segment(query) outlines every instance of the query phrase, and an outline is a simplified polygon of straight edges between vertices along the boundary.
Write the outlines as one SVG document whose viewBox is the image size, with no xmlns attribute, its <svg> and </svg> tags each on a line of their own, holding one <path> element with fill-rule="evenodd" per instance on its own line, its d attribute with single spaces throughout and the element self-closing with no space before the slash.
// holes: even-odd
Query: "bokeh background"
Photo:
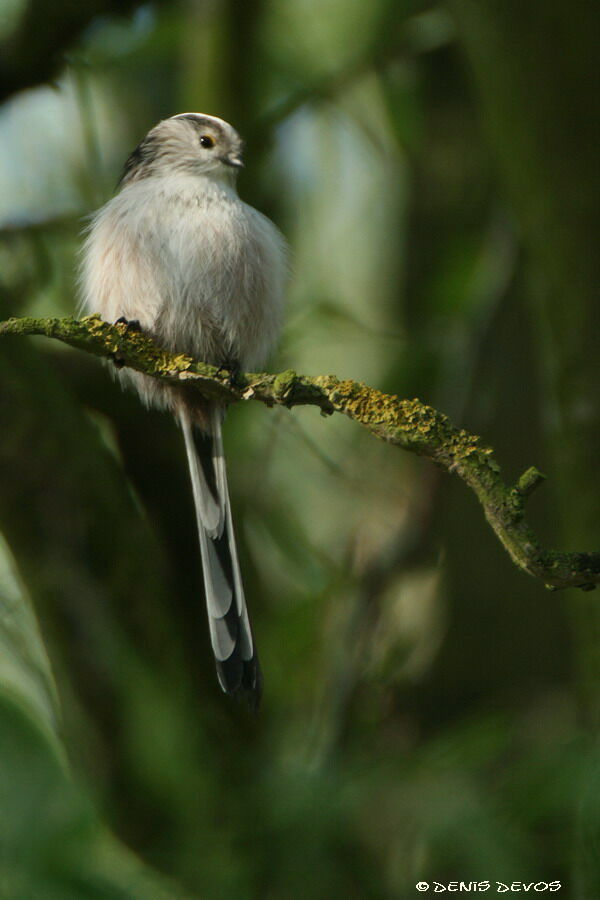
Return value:
<svg viewBox="0 0 600 900">
<path fill-rule="evenodd" d="M 195 526 L 182 443 L 173 422 L 122 393 L 98 360 L 39 338 L 0 341 L 0 895 L 11 900 L 78 900 L 82 898 L 400 898 L 416 896 L 417 880 L 562 881 L 561 897 L 599 898 L 600 772 L 600 600 L 596 593 L 552 593 L 514 568 L 465 485 L 417 458 L 386 446 L 339 416 L 324 420 L 314 409 L 270 410 L 256 404 L 232 408 L 225 428 L 231 486 L 245 582 L 266 679 L 263 707 L 256 718 L 218 690 L 207 636 Z M 77 253 L 86 216 L 111 195 L 125 157 L 157 119 L 187 110 L 202 110 L 231 120 L 248 142 L 239 193 L 277 221 L 291 243 L 293 259 L 286 331 L 270 369 L 334 374 L 432 404 L 494 446 L 508 482 L 534 463 L 550 477 L 530 502 L 529 518 L 547 545 L 583 551 L 600 546 L 598 373 L 600 317 L 592 286 L 598 283 L 594 125 L 597 16 L 594 2 L 554 0 L 192 0 L 138 4 L 133 0 L 1 0 L 0 19 L 0 315 L 71 315 L 77 303 Z"/>
</svg>

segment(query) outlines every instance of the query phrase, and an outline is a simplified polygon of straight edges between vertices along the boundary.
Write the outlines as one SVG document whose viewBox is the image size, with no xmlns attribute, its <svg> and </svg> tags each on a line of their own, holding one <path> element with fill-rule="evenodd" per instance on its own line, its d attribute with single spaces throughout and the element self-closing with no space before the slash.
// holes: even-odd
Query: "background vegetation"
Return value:
<svg viewBox="0 0 600 900">
<path fill-rule="evenodd" d="M 0 342 L 0 895 L 15 900 L 90 898 L 412 898 L 417 880 L 562 881 L 566 897 L 600 897 L 600 759 L 600 608 L 595 593 L 548 593 L 513 567 L 465 487 L 417 458 L 390 449 L 340 417 L 324 420 L 313 409 L 279 410 L 236 406 L 229 415 L 226 441 L 243 572 L 266 677 L 264 705 L 256 719 L 224 697 L 217 687 L 206 630 L 197 544 L 182 443 L 173 423 L 119 390 L 98 361 L 45 340 Z M 406 397 L 419 396 L 495 446 L 510 481 L 533 463 L 550 477 L 530 504 L 531 521 L 549 544 L 582 551 L 600 546 L 598 371 L 599 308 L 591 293 L 597 278 L 593 139 L 595 10 L 592 2 L 492 0 L 204 0 L 140 5 L 116 0 L 2 0 L 0 15 L 0 316 L 71 314 L 76 304 L 76 254 L 85 215 L 109 197 L 127 153 L 157 119 L 185 110 L 209 111 L 235 123 L 248 142 L 240 194 L 276 220 L 294 248 L 287 329 L 273 369 L 336 373 Z"/>
</svg>

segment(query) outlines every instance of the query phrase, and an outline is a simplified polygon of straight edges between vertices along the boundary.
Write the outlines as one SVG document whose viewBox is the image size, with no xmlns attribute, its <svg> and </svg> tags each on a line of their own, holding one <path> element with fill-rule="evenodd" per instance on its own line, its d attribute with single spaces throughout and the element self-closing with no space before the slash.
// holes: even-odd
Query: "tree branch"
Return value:
<svg viewBox="0 0 600 900">
<path fill-rule="evenodd" d="M 458 475 L 475 493 L 492 528 L 518 567 L 544 581 L 549 589 L 576 587 L 591 591 L 600 581 L 600 552 L 559 552 L 544 549 L 524 519 L 525 500 L 545 478 L 536 468 L 528 468 L 512 488 L 504 484 L 492 450 L 482 444 L 479 437 L 453 426 L 446 416 L 417 400 L 403 400 L 351 380 L 342 380 L 330 375 L 308 377 L 288 371 L 275 375 L 246 373 L 232 383 L 229 374 L 181 354 L 172 354 L 160 348 L 148 336 L 132 330 L 126 323 L 111 325 L 92 315 L 80 320 L 68 318 L 14 318 L 0 324 L 0 337 L 12 335 L 43 335 L 55 338 L 77 348 L 139 371 L 170 384 L 196 388 L 202 394 L 229 403 L 253 398 L 271 406 L 315 405 L 326 415 L 339 411 L 361 424 L 380 439 L 430 460 L 447 471 Z"/>
</svg>

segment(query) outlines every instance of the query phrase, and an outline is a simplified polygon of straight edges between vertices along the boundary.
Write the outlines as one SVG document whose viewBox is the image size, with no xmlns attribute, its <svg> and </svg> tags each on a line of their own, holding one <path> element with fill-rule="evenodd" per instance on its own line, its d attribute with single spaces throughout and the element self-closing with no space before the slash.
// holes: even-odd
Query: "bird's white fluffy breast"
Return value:
<svg viewBox="0 0 600 900">
<path fill-rule="evenodd" d="M 286 272 L 285 242 L 276 227 L 264 216 L 240 200 L 232 186 L 212 178 L 173 174 L 166 178 L 150 177 L 127 186 L 94 216 L 84 248 L 81 272 L 83 306 L 90 312 L 99 312 L 105 320 L 134 319 L 171 349 L 191 353 L 215 364 L 235 357 L 245 368 L 262 364 L 278 337 Z"/>
</svg>

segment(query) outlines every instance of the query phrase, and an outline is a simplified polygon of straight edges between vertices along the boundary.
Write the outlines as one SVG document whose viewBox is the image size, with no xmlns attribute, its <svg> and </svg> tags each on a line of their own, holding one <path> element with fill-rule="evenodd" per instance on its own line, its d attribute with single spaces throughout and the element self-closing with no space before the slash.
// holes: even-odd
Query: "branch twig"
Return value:
<svg viewBox="0 0 600 900">
<path fill-rule="evenodd" d="M 362 425 L 382 440 L 427 458 L 447 471 L 458 475 L 475 493 L 492 528 L 518 567 L 541 580 L 551 589 L 575 587 L 591 591 L 600 581 L 600 552 L 559 552 L 544 549 L 524 519 L 525 500 L 545 478 L 533 467 L 524 472 L 513 488 L 504 484 L 492 450 L 481 443 L 480 438 L 452 425 L 446 416 L 417 400 L 403 400 L 351 380 L 342 380 L 330 375 L 308 377 L 288 371 L 275 375 L 250 373 L 239 376 L 233 385 L 228 374 L 181 354 L 171 354 L 157 346 L 148 336 L 132 330 L 125 324 L 110 325 L 94 315 L 80 320 L 65 318 L 19 318 L 0 323 L 0 337 L 11 335 L 43 335 L 55 338 L 84 351 L 110 359 L 171 384 L 197 388 L 200 393 L 230 403 L 253 398 L 270 406 L 315 405 L 326 415 L 339 411 Z"/>
</svg>

